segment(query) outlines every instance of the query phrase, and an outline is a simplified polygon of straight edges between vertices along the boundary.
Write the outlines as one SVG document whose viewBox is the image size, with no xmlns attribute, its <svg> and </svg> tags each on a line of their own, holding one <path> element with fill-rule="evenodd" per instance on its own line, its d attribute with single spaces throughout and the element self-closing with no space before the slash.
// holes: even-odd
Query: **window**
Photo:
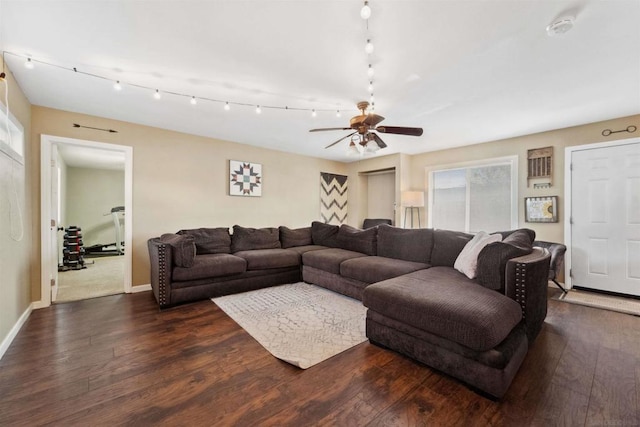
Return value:
<svg viewBox="0 0 640 427">
<path fill-rule="evenodd" d="M 7 112 L 6 107 L 0 101 L 0 151 L 19 162 L 23 164 L 24 148 L 24 132 L 22 126 L 12 114 Z"/>
<path fill-rule="evenodd" d="M 513 229 L 518 227 L 517 190 L 517 155 L 506 158 L 492 159 L 486 161 L 447 166 L 428 170 L 429 184 L 429 226 L 435 228 L 462 231 L 475 234 L 480 231 L 495 231 Z"/>
</svg>

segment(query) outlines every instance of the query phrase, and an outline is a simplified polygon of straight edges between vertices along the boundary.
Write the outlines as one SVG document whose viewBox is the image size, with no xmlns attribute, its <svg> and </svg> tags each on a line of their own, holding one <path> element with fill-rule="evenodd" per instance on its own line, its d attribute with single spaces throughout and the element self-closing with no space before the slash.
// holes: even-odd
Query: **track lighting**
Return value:
<svg viewBox="0 0 640 427">
<path fill-rule="evenodd" d="M 28 69 L 32 69 L 34 68 L 34 64 L 31 59 L 32 58 L 27 58 L 26 63 L 25 61 L 24 66 Z"/>
<path fill-rule="evenodd" d="M 371 64 L 369 64 L 368 68 L 367 73 L 370 78 L 373 77 L 374 73 L 374 70 Z"/>
<path fill-rule="evenodd" d="M 361 18 L 366 20 L 370 18 L 371 14 L 371 9 L 368 4 L 368 1 L 365 1 L 360 13 Z"/>
<path fill-rule="evenodd" d="M 197 103 L 197 101 L 195 97 L 193 95 L 190 101 L 191 105 L 196 105 Z"/>
<path fill-rule="evenodd" d="M 370 39 L 367 39 L 367 42 L 365 46 L 365 52 L 368 54 L 372 54 L 374 50 L 374 46 L 371 42 Z"/>
<path fill-rule="evenodd" d="M 158 89 L 157 88 L 154 94 L 154 98 L 157 100 L 161 99 L 161 96 Z"/>
<path fill-rule="evenodd" d="M 256 110 L 256 114 L 261 114 L 261 109 L 259 105 L 257 105 L 255 112 Z"/>
<path fill-rule="evenodd" d="M 123 88 L 122 87 L 119 81 L 116 81 L 113 86 L 114 90 L 119 91 Z"/>
<path fill-rule="evenodd" d="M 229 102 L 226 102 L 224 108 L 225 111 L 229 111 L 230 109 L 230 107 Z"/>
</svg>

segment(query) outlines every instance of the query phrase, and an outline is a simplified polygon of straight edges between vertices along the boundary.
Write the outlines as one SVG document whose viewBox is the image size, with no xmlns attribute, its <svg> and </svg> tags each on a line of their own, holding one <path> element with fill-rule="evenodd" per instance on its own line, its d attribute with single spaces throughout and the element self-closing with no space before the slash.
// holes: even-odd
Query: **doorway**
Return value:
<svg viewBox="0 0 640 427">
<path fill-rule="evenodd" d="M 565 257 L 567 268 L 566 275 L 569 286 L 628 295 L 640 296 L 640 138 L 567 148 L 565 153 L 566 173 L 566 207 L 565 239 L 568 249 Z"/>
<path fill-rule="evenodd" d="M 396 210 L 396 186 L 395 169 L 384 170 L 366 173 L 367 179 L 367 205 L 366 218 L 389 219 L 395 224 Z"/>
<path fill-rule="evenodd" d="M 42 305 L 47 306 L 53 302 L 64 302 L 131 291 L 131 253 L 132 147 L 44 135 L 41 136 L 41 178 L 42 247 Z"/>
</svg>

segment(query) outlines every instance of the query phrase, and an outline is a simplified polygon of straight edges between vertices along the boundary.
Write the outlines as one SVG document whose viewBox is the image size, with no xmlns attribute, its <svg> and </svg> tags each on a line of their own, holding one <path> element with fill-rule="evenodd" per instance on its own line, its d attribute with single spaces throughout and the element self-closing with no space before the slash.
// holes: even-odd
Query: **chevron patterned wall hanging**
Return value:
<svg viewBox="0 0 640 427">
<path fill-rule="evenodd" d="M 320 210 L 321 218 L 325 223 L 338 225 L 344 223 L 347 217 L 347 176 L 333 174 L 321 172 Z"/>
</svg>

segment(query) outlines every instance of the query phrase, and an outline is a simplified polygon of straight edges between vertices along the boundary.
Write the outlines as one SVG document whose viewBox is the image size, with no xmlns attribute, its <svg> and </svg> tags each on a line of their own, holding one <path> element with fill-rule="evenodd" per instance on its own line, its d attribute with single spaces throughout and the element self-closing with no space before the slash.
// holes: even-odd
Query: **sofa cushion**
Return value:
<svg viewBox="0 0 640 427">
<path fill-rule="evenodd" d="M 377 251 L 377 228 L 372 228 L 365 230 L 361 230 L 344 224 L 339 227 L 337 235 L 337 242 L 340 248 L 352 251 L 359 252 L 369 255 L 376 255 Z"/>
<path fill-rule="evenodd" d="M 340 268 L 340 272 L 341 276 L 367 283 L 372 283 L 388 279 L 422 269 L 429 268 L 429 264 L 423 263 L 419 263 L 397 259 L 374 256 L 362 257 L 349 259 L 341 263 Z"/>
<path fill-rule="evenodd" d="M 426 270 L 421 270 L 395 278 L 373 284 L 365 288 L 363 296 L 363 304 L 370 309 L 390 318 L 450 340 L 477 351 L 485 351 L 493 348 L 503 341 L 522 319 L 522 309 L 517 302 L 499 293 L 480 286 L 455 269 L 444 267 L 434 267 Z"/>
<path fill-rule="evenodd" d="M 473 237 L 473 235 L 467 233 L 455 231 L 434 229 L 433 234 L 434 241 L 430 264 L 434 266 L 444 266 L 453 267 L 456 259 L 464 247 Z"/>
<path fill-rule="evenodd" d="M 503 236 L 500 234 L 494 234 L 490 235 L 483 231 L 480 231 L 467 243 L 457 258 L 454 264 L 454 268 L 467 276 L 468 278 L 473 279 L 477 277 L 477 264 L 478 256 L 482 249 L 489 244 L 501 241 Z"/>
<path fill-rule="evenodd" d="M 283 249 L 258 249 L 260 250 L 240 251 L 233 254 L 247 261 L 247 271 L 279 268 L 296 266 L 300 266 L 300 254 L 294 251 Z"/>
<path fill-rule="evenodd" d="M 161 235 L 160 242 L 170 245 L 172 249 L 173 261 L 174 265 L 181 267 L 190 267 L 193 265 L 196 254 L 196 246 L 193 237 L 189 236 L 184 236 L 176 234 L 169 233 Z"/>
<path fill-rule="evenodd" d="M 433 229 L 404 229 L 387 225 L 378 225 L 377 254 L 383 257 L 392 258 L 421 263 L 430 263 L 433 245 Z"/>
<path fill-rule="evenodd" d="M 215 277 L 226 276 L 243 273 L 246 269 L 246 261 L 242 258 L 228 254 L 206 254 L 204 255 L 197 255 L 192 266 L 188 268 L 176 267 L 173 270 L 173 280 L 178 281 L 184 281 L 211 278 Z"/>
<path fill-rule="evenodd" d="M 532 252 L 533 246 L 532 233 L 535 234 L 532 230 L 525 229 L 521 229 L 508 233 L 499 233 L 506 236 L 502 242 L 493 243 L 488 245 L 482 249 L 478 256 L 477 265 L 477 279 L 478 283 L 487 288 L 503 292 L 505 288 L 505 277 L 506 265 L 509 260 L 516 257 L 527 255 Z"/>
<path fill-rule="evenodd" d="M 329 248 L 325 246 L 315 245 L 307 245 L 303 246 L 298 246 L 287 248 L 287 250 L 294 251 L 300 254 L 301 255 L 307 252 L 311 251 L 324 249 L 328 249 Z"/>
<path fill-rule="evenodd" d="M 355 258 L 364 257 L 367 255 L 361 253 L 338 248 L 328 248 L 330 249 L 316 250 L 304 253 L 302 256 L 302 261 L 303 265 L 316 268 L 323 271 L 336 274 L 340 274 L 340 264 L 344 261 Z"/>
<path fill-rule="evenodd" d="M 278 228 L 248 228 L 235 225 L 233 227 L 233 233 L 231 241 L 231 247 L 232 253 L 242 251 L 262 249 L 270 249 L 281 248 L 281 244 L 279 238 L 279 232 Z"/>
<path fill-rule="evenodd" d="M 311 227 L 307 227 L 295 229 L 290 229 L 285 226 L 279 226 L 280 239 L 282 248 L 287 248 L 301 246 L 312 245 L 313 243 L 311 232 Z"/>
<path fill-rule="evenodd" d="M 339 226 L 335 225 L 327 224 L 316 221 L 314 221 L 311 226 L 312 238 L 313 244 L 335 248 L 338 247 L 337 234 L 339 230 Z"/>
<path fill-rule="evenodd" d="M 220 227 L 218 228 L 209 228 L 187 229 L 178 231 L 178 234 L 183 235 L 190 235 L 195 239 L 196 251 L 197 255 L 204 254 L 229 253 L 231 252 L 231 238 L 228 227 Z"/>
</svg>

